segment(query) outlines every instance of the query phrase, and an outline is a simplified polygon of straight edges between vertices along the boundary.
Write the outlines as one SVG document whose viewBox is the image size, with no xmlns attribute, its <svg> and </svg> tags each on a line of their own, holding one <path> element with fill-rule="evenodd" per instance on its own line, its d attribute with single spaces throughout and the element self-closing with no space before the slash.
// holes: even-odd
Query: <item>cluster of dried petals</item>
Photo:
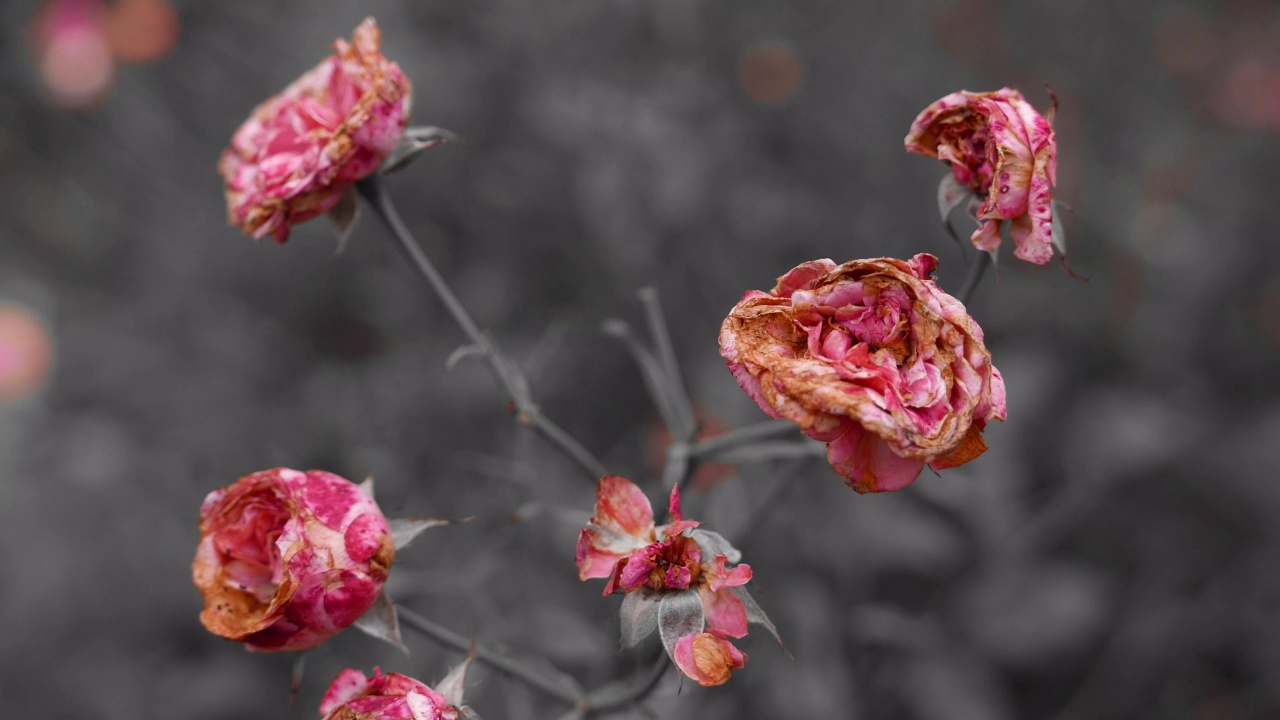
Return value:
<svg viewBox="0 0 1280 720">
<path fill-rule="evenodd" d="M 201 537 L 193 564 L 193 580 L 206 602 L 200 618 L 207 630 L 257 651 L 297 651 L 314 647 L 353 623 L 376 602 L 395 554 L 387 520 L 371 497 L 352 482 L 331 473 L 277 468 L 252 474 L 206 496 L 200 511 Z"/>
<path fill-rule="evenodd" d="M 224 180 L 229 222 L 256 240 L 271 235 L 278 242 L 286 241 L 291 226 L 333 210 L 353 183 L 372 174 L 397 147 L 408 120 L 411 98 L 410 83 L 398 66 L 380 54 L 380 31 L 372 18 L 367 18 L 356 28 L 351 44 L 341 39 L 334 42 L 335 52 L 280 93 L 260 104 L 238 130 L 219 161 L 219 170 Z"/>
<path fill-rule="evenodd" d="M 721 351 L 740 386 L 771 417 L 792 420 L 810 437 L 828 443 L 828 461 L 857 492 L 896 491 L 913 481 L 926 463 L 939 470 L 971 461 L 986 449 L 981 433 L 988 420 L 1005 418 L 1005 393 L 1002 379 L 984 345 L 982 330 L 958 300 L 940 290 L 930 277 L 938 261 L 931 255 L 919 254 L 908 261 L 887 258 L 856 260 L 838 266 L 829 259 L 806 262 L 781 277 L 772 292 L 748 291 L 724 321 L 719 339 Z"/>
<path fill-rule="evenodd" d="M 775 632 L 743 587 L 753 577 L 750 565 L 736 563 L 740 555 L 718 534 L 698 528 L 698 522 L 683 519 L 677 487 L 672 489 L 669 502 L 670 524 L 655 527 L 652 506 L 639 487 L 619 476 L 604 476 L 598 485 L 595 515 L 580 533 L 575 556 L 580 579 L 607 578 L 605 596 L 620 589 L 629 595 L 624 607 L 624 633 L 637 640 L 662 626 L 663 639 L 669 654 L 684 673 L 704 686 L 725 683 L 732 671 L 743 666 L 747 656 L 736 649 L 728 639 L 745 637 L 750 622 L 762 623 Z M 634 603 L 672 608 L 669 623 L 663 610 L 636 613 L 647 626 L 634 628 L 626 607 Z M 690 631 L 671 635 L 668 625 Z M 668 606 L 660 606 L 666 600 L 677 600 Z"/>
<path fill-rule="evenodd" d="M 1017 258 L 1045 265 L 1053 256 L 1053 218 L 1052 193 L 1056 180 L 1056 145 L 1052 125 L 1014 89 L 1004 88 L 994 92 L 957 91 L 936 101 L 918 115 L 904 141 L 907 151 L 940 159 L 949 164 L 956 181 L 983 200 L 975 216 L 982 223 L 970 239 L 980 249 L 992 253 L 999 247 L 1001 221 L 1008 220 Z"/>
<path fill-rule="evenodd" d="M 397 673 L 382 674 L 376 667 L 373 677 L 368 679 L 360 670 L 345 669 L 334 679 L 321 702 L 320 711 L 323 720 L 454 720 L 477 717 L 465 706 L 459 707 L 460 698 L 449 698 L 445 692 L 440 692 L 413 678 Z"/>
</svg>

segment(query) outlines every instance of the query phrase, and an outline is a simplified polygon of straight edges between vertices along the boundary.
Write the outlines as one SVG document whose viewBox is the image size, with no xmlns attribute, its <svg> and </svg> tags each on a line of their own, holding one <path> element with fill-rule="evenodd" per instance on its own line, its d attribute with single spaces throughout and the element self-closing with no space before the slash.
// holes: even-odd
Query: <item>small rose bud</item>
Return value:
<svg viewBox="0 0 1280 720">
<path fill-rule="evenodd" d="M 367 678 L 357 669 L 344 669 L 334 680 L 324 696 L 319 709 L 323 720 L 456 720 L 461 717 L 477 718 L 468 708 L 455 706 L 446 695 L 413 678 L 397 673 L 382 674 L 376 667 L 373 678 Z"/>
<path fill-rule="evenodd" d="M 1052 259 L 1054 246 L 1052 189 L 1056 182 L 1056 139 L 1049 121 L 1032 107 L 1016 89 L 1004 88 L 994 92 L 957 91 L 936 101 L 918 115 L 904 141 L 907 151 L 946 161 L 958 183 L 970 190 L 983 201 L 975 216 L 982 223 L 970 240 L 980 250 L 994 252 L 1001 242 L 1000 223 L 1011 220 L 1010 234 L 1016 246 L 1014 256 L 1040 265 Z"/>
<path fill-rule="evenodd" d="M 926 463 L 939 470 L 972 460 L 986 449 L 981 433 L 987 421 L 1006 417 L 1004 384 L 983 342 L 983 332 L 959 301 L 939 289 L 930 276 L 938 261 L 932 255 L 920 254 L 908 261 L 885 258 L 851 261 L 839 266 L 827 258 L 802 264 L 781 277 L 772 292 L 748 291 L 724 321 L 719 339 L 721 352 L 740 386 L 770 417 L 791 419 L 809 437 L 828 443 L 828 461 L 856 492 L 896 491 L 914 481 Z"/>
<path fill-rule="evenodd" d="M 254 110 L 249 119 L 236 131 L 218 166 L 224 182 L 229 222 L 256 240 L 272 235 L 277 242 L 286 242 L 290 227 L 333 210 L 353 183 L 374 173 L 398 146 L 407 124 L 411 101 L 410 83 L 397 64 L 384 57 L 379 50 L 381 34 L 373 18 L 367 18 L 355 30 L 352 42 L 335 40 L 335 53 Z"/>
<path fill-rule="evenodd" d="M 211 633 L 244 643 L 248 649 L 258 651 L 297 651 L 314 647 L 356 621 L 376 602 L 395 554 L 387 520 L 372 499 L 352 482 L 331 473 L 278 468 L 254 473 L 208 495 L 199 511 L 201 536 L 193 566 L 193 580 L 206 602 L 200 620 Z"/>
<path fill-rule="evenodd" d="M 743 667 L 748 656 L 740 651 L 728 640 L 711 633 L 702 633 L 683 637 L 677 642 L 673 658 L 683 673 L 703 686 L 716 686 L 725 683 L 730 677 L 733 671 Z"/>
</svg>

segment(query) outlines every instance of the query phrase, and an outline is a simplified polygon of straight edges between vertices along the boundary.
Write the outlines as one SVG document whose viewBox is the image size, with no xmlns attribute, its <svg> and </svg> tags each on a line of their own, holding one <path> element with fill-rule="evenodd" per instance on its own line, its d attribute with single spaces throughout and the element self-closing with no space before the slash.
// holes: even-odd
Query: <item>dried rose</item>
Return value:
<svg viewBox="0 0 1280 720">
<path fill-rule="evenodd" d="M 1010 234 L 1016 246 L 1014 256 L 1038 264 L 1046 264 L 1053 256 L 1054 235 L 1052 190 L 1056 182 L 1056 145 L 1052 125 L 1015 90 L 1006 88 L 993 92 L 957 91 L 935 102 L 918 115 L 904 141 L 907 151 L 940 159 L 950 165 L 955 181 L 983 200 L 975 216 L 982 222 L 970 239 L 981 251 L 994 252 L 1000 244 L 1000 224 L 1005 220 L 1011 221 Z"/>
<path fill-rule="evenodd" d="M 331 473 L 277 468 L 252 474 L 207 495 L 200 512 L 201 537 L 193 564 L 193 580 L 206 601 L 200 620 L 215 635 L 245 643 L 247 649 L 259 651 L 294 651 L 312 648 L 358 620 L 377 600 L 395 553 L 387 521 L 372 498 L 351 482 Z"/>
<path fill-rule="evenodd" d="M 673 488 L 669 500 L 670 524 L 655 527 L 651 504 L 640 489 L 624 477 L 605 476 L 598 487 L 595 514 L 579 536 L 576 559 L 581 580 L 607 577 L 605 596 L 621 588 L 626 594 L 621 610 L 622 645 L 632 647 L 658 629 L 666 650 L 683 672 L 703 685 L 723 684 L 733 669 L 742 667 L 746 657 L 724 638 L 741 638 L 747 635 L 749 623 L 763 626 L 777 639 L 776 629 L 744 587 L 752 578 L 751 566 L 737 563 L 742 556 L 720 534 L 700 528 L 698 522 L 683 519 L 678 488 Z"/>
<path fill-rule="evenodd" d="M 397 673 L 382 674 L 376 667 L 372 678 L 368 678 L 359 670 L 345 669 L 334 679 L 321 702 L 320 711 L 323 720 L 456 720 L 460 718 L 477 718 L 467 706 L 461 706 L 462 679 L 465 672 L 465 664 L 456 667 L 436 690 L 413 678 Z"/>
<path fill-rule="evenodd" d="M 982 330 L 956 299 L 940 290 L 930 277 L 938 262 L 932 255 L 918 254 L 909 261 L 884 258 L 851 261 L 838 266 L 829 259 L 806 262 L 781 277 L 772 292 L 748 291 L 724 321 L 719 339 L 721 351 L 740 386 L 770 417 L 791 419 L 810 437 L 828 443 L 828 461 L 857 492 L 897 491 L 914 480 L 927 462 L 936 469 L 953 467 L 975 458 L 986 449 L 981 432 L 988 420 L 1005 418 L 1005 386 L 983 342 Z"/>
<path fill-rule="evenodd" d="M 355 30 L 351 44 L 341 39 L 334 42 L 335 53 L 280 92 L 259 105 L 233 137 L 230 147 L 224 151 L 218 166 L 225 185 L 229 222 L 257 241 L 271 234 L 278 243 L 286 241 L 291 226 L 326 213 L 336 206 L 353 183 L 375 172 L 397 147 L 407 124 L 411 101 L 410 83 L 398 66 L 380 54 L 380 32 L 373 18 L 366 18 Z"/>
</svg>

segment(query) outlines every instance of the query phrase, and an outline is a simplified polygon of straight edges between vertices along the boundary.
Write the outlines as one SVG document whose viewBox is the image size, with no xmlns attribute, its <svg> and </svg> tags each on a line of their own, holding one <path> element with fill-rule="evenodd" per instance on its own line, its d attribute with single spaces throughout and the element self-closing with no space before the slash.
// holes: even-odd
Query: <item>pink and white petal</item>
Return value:
<svg viewBox="0 0 1280 720">
<path fill-rule="evenodd" d="M 326 715 L 334 709 L 348 703 L 362 695 L 368 686 L 368 681 L 362 672 L 355 669 L 349 668 L 341 671 L 330 684 L 320 704 L 319 711 L 322 715 Z"/>
<path fill-rule="evenodd" d="M 817 280 L 838 267 L 831 259 L 820 259 L 801 264 L 779 278 L 773 292 L 777 297 L 789 298 L 796 290 L 806 290 L 812 288 Z"/>
<path fill-rule="evenodd" d="M 970 239 L 975 248 L 984 252 L 993 253 L 998 249 L 1001 242 L 1000 225 L 1001 219 L 988 219 L 973 233 Z"/>
<path fill-rule="evenodd" d="M 578 567 L 580 580 L 608 577 L 612 572 L 617 563 L 625 555 L 599 549 L 594 542 L 598 531 L 592 528 L 585 528 L 580 531 L 575 557 L 575 563 Z"/>
<path fill-rule="evenodd" d="M 1052 233 L 1053 220 L 1052 201 L 1052 189 L 1046 176 L 1041 170 L 1033 177 L 1027 214 L 1013 219 L 1011 227 L 1011 237 L 1015 245 L 1014 256 L 1020 259 L 1042 265 L 1047 263 L 1053 258 Z"/>
<path fill-rule="evenodd" d="M 683 517 L 680 504 L 679 485 L 673 485 L 669 497 L 669 504 L 668 509 L 670 517 L 674 520 L 678 521 L 683 520 Z"/>
<path fill-rule="evenodd" d="M 735 595 L 727 591 L 716 592 L 703 585 L 698 591 L 703 604 L 706 625 L 709 629 L 734 638 L 744 637 L 748 631 L 748 621 L 745 606 Z"/>
<path fill-rule="evenodd" d="M 654 517 L 652 508 L 646 496 L 635 484 L 620 476 L 610 475 L 601 478 L 597 491 L 596 514 L 594 520 L 602 529 L 617 535 L 636 537 L 646 537 L 654 528 Z"/>
</svg>

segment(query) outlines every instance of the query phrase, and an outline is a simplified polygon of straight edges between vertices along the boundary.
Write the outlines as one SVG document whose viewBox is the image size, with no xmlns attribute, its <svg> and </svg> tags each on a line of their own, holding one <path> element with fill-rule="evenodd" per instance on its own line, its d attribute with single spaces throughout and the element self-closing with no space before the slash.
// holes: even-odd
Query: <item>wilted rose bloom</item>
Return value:
<svg viewBox="0 0 1280 720">
<path fill-rule="evenodd" d="M 1011 221 L 1011 236 L 1016 246 L 1015 257 L 1042 265 L 1052 259 L 1053 220 L 1052 191 L 1056 181 L 1056 140 L 1050 123 L 1015 90 L 1004 88 L 994 92 L 959 91 L 941 98 L 918 115 L 904 141 L 907 151 L 940 159 L 949 164 L 956 180 L 984 200 L 975 215 L 983 223 L 970 239 L 977 248 L 993 252 L 1000 244 L 1000 225 L 1003 220 Z"/>
<path fill-rule="evenodd" d="M 748 291 L 724 321 L 719 339 L 721 351 L 740 386 L 770 417 L 791 419 L 807 436 L 828 443 L 828 461 L 857 492 L 896 491 L 913 481 L 926 463 L 939 470 L 972 460 L 986 449 L 981 432 L 988 420 L 1005 418 L 1005 386 L 983 342 L 983 332 L 959 301 L 939 289 L 930 277 L 938 262 L 932 255 L 919 254 L 908 261 L 887 258 L 856 260 L 838 266 L 828 258 L 804 263 L 781 277 L 772 292 Z"/>
<path fill-rule="evenodd" d="M 740 651 L 728 640 L 714 633 L 700 633 L 682 637 L 676 644 L 673 658 L 679 668 L 683 673 L 703 686 L 715 686 L 723 684 L 730 678 L 732 671 L 743 667 L 748 656 Z"/>
<path fill-rule="evenodd" d="M 319 707 L 323 720 L 454 720 L 460 717 L 474 717 L 450 704 L 443 694 L 412 678 L 398 673 L 383 674 L 376 668 L 372 679 L 355 669 L 347 669 L 338 674 L 327 691 Z"/>
<path fill-rule="evenodd" d="M 731 552 L 736 562 L 739 554 L 718 534 L 698 528 L 698 522 L 682 519 L 678 488 L 673 488 L 668 505 L 672 523 L 654 528 L 652 507 L 641 490 L 623 477 L 605 476 L 598 487 L 595 514 L 580 534 L 575 557 L 581 580 L 607 577 L 605 596 L 619 589 L 635 595 L 639 604 L 673 602 L 667 617 L 677 624 L 688 618 L 696 618 L 698 632 L 679 638 L 664 634 L 664 646 L 682 671 L 703 685 L 718 685 L 727 680 L 733 669 L 741 668 L 747 657 L 725 639 L 747 636 L 749 622 L 766 624 L 772 634 L 777 633 L 742 586 L 752 579 L 752 568 L 744 563 L 729 567 Z M 636 620 L 623 614 L 624 635 L 633 635 L 636 641 L 656 629 L 661 612 L 648 613 L 645 628 L 631 627 Z"/>
<path fill-rule="evenodd" d="M 373 18 L 368 18 L 355 30 L 352 44 L 340 39 L 334 42 L 335 53 L 254 110 L 250 118 L 238 129 L 218 165 L 225 184 L 229 222 L 257 240 L 272 235 L 278 243 L 287 240 L 290 226 L 321 215 L 334 207 L 351 184 L 375 172 L 398 145 L 408 120 L 411 97 L 409 82 L 398 66 L 379 53 L 381 34 Z"/>
<path fill-rule="evenodd" d="M 312 648 L 355 622 L 377 600 L 395 553 L 387 521 L 372 498 L 351 482 L 331 473 L 277 468 L 252 474 L 207 495 L 200 512 L 201 537 L 193 565 L 193 580 L 206 601 L 200 620 L 215 635 L 245 643 L 249 649 L 260 651 L 294 651 Z"/>
</svg>

